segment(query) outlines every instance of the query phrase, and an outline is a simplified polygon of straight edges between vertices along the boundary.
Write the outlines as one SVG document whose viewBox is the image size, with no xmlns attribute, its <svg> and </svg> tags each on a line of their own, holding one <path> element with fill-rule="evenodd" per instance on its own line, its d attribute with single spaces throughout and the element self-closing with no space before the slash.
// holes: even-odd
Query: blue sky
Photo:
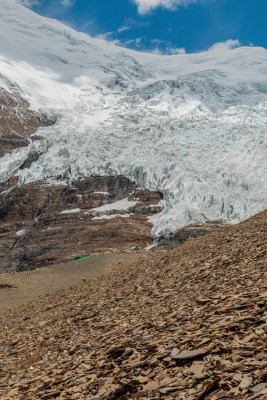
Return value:
<svg viewBox="0 0 267 400">
<path fill-rule="evenodd" d="M 87 33 L 94 37 L 99 36 L 118 44 L 135 50 L 156 52 L 167 54 L 199 52 L 208 49 L 216 42 L 227 42 L 227 46 L 247 45 L 261 46 L 267 48 L 267 30 L 266 26 L 267 6 L 267 0 L 21 0 L 27 3 L 33 10 L 42 15 L 57 19 L 79 31 Z"/>
</svg>

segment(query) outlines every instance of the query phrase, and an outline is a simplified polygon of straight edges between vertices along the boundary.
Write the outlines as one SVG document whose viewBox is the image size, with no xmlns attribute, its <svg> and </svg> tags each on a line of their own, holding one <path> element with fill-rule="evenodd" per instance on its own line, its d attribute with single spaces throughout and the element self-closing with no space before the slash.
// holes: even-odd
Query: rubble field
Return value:
<svg viewBox="0 0 267 400">
<path fill-rule="evenodd" d="M 215 232 L 186 242 L 180 246 L 164 253 L 148 253 L 124 267 L 123 261 L 119 261 L 112 270 L 99 277 L 81 283 L 18 308 L 2 312 L 0 316 L 0 398 L 25 400 L 44 399 L 73 400 L 132 399 L 223 400 L 238 399 L 242 400 L 267 399 L 267 364 L 266 341 L 267 320 L 266 235 L 267 212 L 265 211 L 237 225 L 224 226 Z"/>
</svg>

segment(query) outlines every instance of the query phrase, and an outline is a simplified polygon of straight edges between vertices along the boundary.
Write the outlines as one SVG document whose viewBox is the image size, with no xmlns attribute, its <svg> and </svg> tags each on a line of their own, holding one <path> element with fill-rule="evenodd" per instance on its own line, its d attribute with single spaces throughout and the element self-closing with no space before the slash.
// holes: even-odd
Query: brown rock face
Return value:
<svg viewBox="0 0 267 400">
<path fill-rule="evenodd" d="M 203 236 L 219 229 L 224 225 L 221 221 L 214 221 L 216 222 L 211 222 L 195 224 L 192 224 L 184 227 L 175 232 L 171 233 L 170 235 L 159 240 L 158 247 L 166 249 L 172 249 L 180 245 L 189 240 L 195 239 L 195 238 Z"/>
<path fill-rule="evenodd" d="M 51 125 L 53 122 L 48 119 L 39 113 L 28 110 L 30 104 L 25 100 L 8 92 L 2 88 L 0 88 L 0 157 L 4 156 L 5 153 L 9 153 L 15 148 L 27 146 L 29 142 L 28 140 L 29 136 L 35 132 L 37 128 Z"/>
<path fill-rule="evenodd" d="M 148 192 L 137 187 L 125 177 L 105 177 L 94 177 L 82 180 L 72 184 L 62 182 L 51 186 L 42 181 L 20 186 L 15 186 L 4 191 L 0 195 L 0 271 L 19 271 L 83 256 L 93 251 L 114 248 L 118 249 L 136 245 L 145 245 L 151 243 L 153 239 L 151 232 L 152 225 L 146 218 L 162 210 L 158 204 L 162 197 L 161 193 Z M 111 210 L 91 210 L 110 203 L 115 203 Z M 116 207 L 116 202 L 124 199 L 129 208 L 123 207 L 120 202 Z"/>
</svg>

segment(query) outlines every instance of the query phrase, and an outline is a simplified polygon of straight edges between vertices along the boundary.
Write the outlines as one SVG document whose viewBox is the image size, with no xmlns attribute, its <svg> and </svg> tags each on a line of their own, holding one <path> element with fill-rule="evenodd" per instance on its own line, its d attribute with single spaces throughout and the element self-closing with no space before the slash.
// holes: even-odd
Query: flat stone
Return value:
<svg viewBox="0 0 267 400">
<path fill-rule="evenodd" d="M 241 381 L 239 385 L 240 389 L 243 390 L 247 389 L 251 386 L 253 381 L 251 377 L 247 375 L 245 375 Z"/>
<path fill-rule="evenodd" d="M 181 351 L 176 347 L 172 349 L 171 354 L 172 357 L 174 357 Z"/>
<path fill-rule="evenodd" d="M 196 350 L 188 351 L 183 351 L 176 355 L 171 357 L 175 360 L 183 360 L 195 358 L 201 355 L 204 355 L 210 352 L 211 348 L 212 347 L 205 347 Z"/>
<path fill-rule="evenodd" d="M 267 382 L 263 382 L 261 383 L 260 383 L 251 388 L 250 387 L 250 391 L 254 392 L 255 393 L 259 392 L 266 388 L 267 388 Z"/>
</svg>

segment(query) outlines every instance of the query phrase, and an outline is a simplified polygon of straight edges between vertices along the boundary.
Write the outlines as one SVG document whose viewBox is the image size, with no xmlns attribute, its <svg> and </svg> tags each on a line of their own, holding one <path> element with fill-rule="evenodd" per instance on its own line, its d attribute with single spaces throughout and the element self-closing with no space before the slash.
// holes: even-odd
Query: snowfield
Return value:
<svg viewBox="0 0 267 400">
<path fill-rule="evenodd" d="M 160 214 L 151 218 L 154 236 L 165 234 L 191 223 L 222 219 L 235 223 L 259 212 L 267 207 L 266 167 L 267 163 L 266 141 L 267 121 L 267 52 L 264 48 L 244 47 L 223 51 L 216 49 L 197 54 L 162 56 L 135 52 L 77 32 L 57 22 L 40 16 L 11 0 L 1 0 L 0 15 L 0 87 L 25 98 L 30 102 L 32 109 L 40 111 L 56 121 L 55 125 L 37 130 L 45 138 L 41 141 L 33 141 L 28 148 L 17 149 L 0 160 L 0 180 L 4 180 L 14 174 L 18 175 L 20 184 L 41 179 L 73 179 L 97 175 L 124 175 L 143 188 L 163 191 L 165 207 Z M 39 152 L 41 156 L 29 169 L 17 170 L 31 152 Z"/>
<path fill-rule="evenodd" d="M 126 211 L 130 208 L 136 205 L 138 203 L 135 201 L 129 201 L 128 198 L 126 198 L 112 203 L 106 204 L 102 206 L 88 210 L 91 211 L 96 211 L 100 212 L 111 211 Z"/>
</svg>

